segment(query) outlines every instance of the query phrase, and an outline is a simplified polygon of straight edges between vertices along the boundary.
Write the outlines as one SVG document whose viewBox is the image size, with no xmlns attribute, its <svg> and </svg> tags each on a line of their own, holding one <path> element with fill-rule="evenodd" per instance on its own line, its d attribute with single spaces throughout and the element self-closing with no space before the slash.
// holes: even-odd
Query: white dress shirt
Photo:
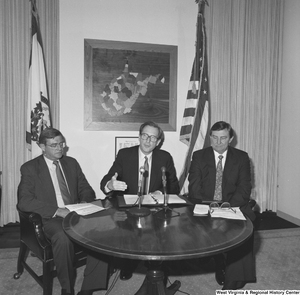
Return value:
<svg viewBox="0 0 300 295">
<path fill-rule="evenodd" d="M 145 155 L 148 159 L 149 170 L 148 173 L 147 187 L 146 191 L 149 192 L 149 188 L 151 175 L 152 159 L 152 151 L 150 154 L 146 155 L 143 153 L 142 152 L 140 148 L 139 149 L 139 164 L 138 168 L 139 182 L 141 179 L 140 167 L 144 167 L 145 159 Z"/>
<path fill-rule="evenodd" d="M 222 154 L 220 154 L 214 150 L 215 164 L 217 168 L 217 165 L 220 159 L 219 158 L 220 155 L 223 156 L 222 161 L 222 170 L 224 170 L 224 168 L 227 156 L 227 151 L 229 150 L 227 150 Z"/>
<path fill-rule="evenodd" d="M 64 208 L 65 206 L 61 193 L 58 182 L 56 172 L 56 167 L 53 163 L 53 161 L 49 159 L 44 156 L 44 158 L 48 167 L 54 187 L 56 196 L 57 203 L 59 208 Z M 61 168 L 60 162 L 58 160 L 58 162 Z M 62 167 L 61 169 L 63 174 L 63 172 Z"/>
</svg>

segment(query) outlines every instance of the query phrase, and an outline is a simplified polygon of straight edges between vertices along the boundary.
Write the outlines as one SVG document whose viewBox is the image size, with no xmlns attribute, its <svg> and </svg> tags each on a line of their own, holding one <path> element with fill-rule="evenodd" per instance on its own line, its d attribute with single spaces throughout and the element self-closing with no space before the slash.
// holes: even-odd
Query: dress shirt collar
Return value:
<svg viewBox="0 0 300 295">
<path fill-rule="evenodd" d="M 138 169 L 140 169 L 140 167 L 143 167 L 145 162 L 145 155 L 148 159 L 148 165 L 149 171 L 148 176 L 147 187 L 145 191 L 149 192 L 150 183 L 151 181 L 152 157 L 153 152 L 149 153 L 151 154 L 146 155 L 142 152 L 140 148 L 139 149 L 139 164 Z M 139 174 L 140 176 L 140 172 L 138 172 Z"/>
<path fill-rule="evenodd" d="M 53 162 L 55 161 L 48 159 L 48 158 L 44 156 L 44 158 L 49 169 L 53 169 Z M 58 160 L 57 160 L 58 162 L 60 161 Z"/>
<path fill-rule="evenodd" d="M 220 155 L 223 156 L 222 161 L 222 167 L 224 168 L 227 156 L 228 149 L 222 154 L 220 154 L 214 150 L 213 149 L 215 160 L 216 167 L 218 162 L 219 161 L 219 157 Z"/>
<path fill-rule="evenodd" d="M 147 156 L 149 164 L 152 160 L 152 156 L 153 152 L 149 153 L 151 154 L 146 155 L 143 153 L 139 147 L 139 161 L 141 161 L 141 159 L 144 163 L 145 156 Z"/>
</svg>

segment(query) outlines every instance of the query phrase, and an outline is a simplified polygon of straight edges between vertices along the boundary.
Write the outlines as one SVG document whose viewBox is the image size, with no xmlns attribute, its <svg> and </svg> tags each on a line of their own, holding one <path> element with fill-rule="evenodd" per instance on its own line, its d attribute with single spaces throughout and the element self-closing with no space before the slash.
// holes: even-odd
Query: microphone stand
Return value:
<svg viewBox="0 0 300 295">
<path fill-rule="evenodd" d="M 134 216 L 141 217 L 147 216 L 151 213 L 150 209 L 145 207 L 141 207 L 142 199 L 142 190 L 144 179 L 144 174 L 145 170 L 144 167 L 140 167 L 140 178 L 139 182 L 137 196 L 138 194 L 138 207 L 133 207 L 128 210 L 129 213 Z"/>
<path fill-rule="evenodd" d="M 162 172 L 162 181 L 163 185 L 164 201 L 163 207 L 154 213 L 155 214 L 156 214 L 163 211 L 163 219 L 172 218 L 170 217 L 180 216 L 180 213 L 176 211 L 168 206 L 168 201 L 166 185 L 167 183 L 166 176 L 166 172 L 165 167 L 163 167 L 161 168 Z M 171 215 L 169 214 L 168 216 L 168 210 L 171 214 Z"/>
</svg>

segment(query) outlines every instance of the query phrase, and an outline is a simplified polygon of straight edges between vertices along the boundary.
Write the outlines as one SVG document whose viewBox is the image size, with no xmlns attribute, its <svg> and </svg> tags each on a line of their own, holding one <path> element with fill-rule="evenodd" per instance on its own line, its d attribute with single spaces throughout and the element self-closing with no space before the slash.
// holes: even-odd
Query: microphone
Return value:
<svg viewBox="0 0 300 295">
<path fill-rule="evenodd" d="M 144 175 L 145 170 L 144 166 L 141 166 L 139 170 L 140 174 L 138 186 L 138 196 L 141 196 L 142 194 L 142 187 Z"/>
<path fill-rule="evenodd" d="M 145 168 L 146 167 L 142 166 L 139 169 L 140 177 L 139 175 L 138 190 L 138 207 L 133 207 L 128 210 L 130 214 L 134 215 L 132 216 L 142 217 L 147 216 L 151 214 L 151 212 L 149 208 L 141 207 L 143 190 L 142 191 L 143 187 Z"/>
<path fill-rule="evenodd" d="M 163 167 L 161 167 L 162 175 L 162 180 L 164 188 L 166 187 L 166 169 L 163 165 Z"/>
<path fill-rule="evenodd" d="M 180 213 L 175 211 L 174 209 L 168 207 L 168 201 L 169 197 L 167 194 L 167 187 L 166 169 L 163 165 L 161 168 L 162 175 L 162 179 L 164 198 L 164 203 L 162 208 L 154 213 L 155 214 L 161 212 L 163 212 L 163 214 L 162 218 L 165 219 L 164 227 L 168 222 L 168 219 L 172 217 L 176 216 L 180 216 Z M 172 213 L 169 214 L 167 213 L 168 211 Z M 176 214 L 176 215 L 173 214 L 173 212 Z"/>
<path fill-rule="evenodd" d="M 166 183 L 167 183 L 166 176 L 166 169 L 163 165 L 161 168 L 162 174 L 162 179 L 164 194 L 164 205 L 166 208 L 167 204 L 167 198 Z"/>
</svg>

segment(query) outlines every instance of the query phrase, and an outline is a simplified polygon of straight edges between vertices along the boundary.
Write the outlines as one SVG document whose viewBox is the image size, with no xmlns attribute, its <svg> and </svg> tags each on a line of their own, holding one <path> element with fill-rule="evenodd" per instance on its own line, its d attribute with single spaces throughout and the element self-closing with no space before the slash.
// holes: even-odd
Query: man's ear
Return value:
<svg viewBox="0 0 300 295">
<path fill-rule="evenodd" d="M 232 136 L 229 141 L 230 144 L 234 138 L 234 136 Z"/>
<path fill-rule="evenodd" d="M 41 151 L 45 152 L 45 144 L 39 144 L 39 147 L 43 150 Z"/>
<path fill-rule="evenodd" d="M 156 147 L 159 146 L 159 145 L 161 141 L 161 139 L 159 139 L 156 144 Z"/>
</svg>

